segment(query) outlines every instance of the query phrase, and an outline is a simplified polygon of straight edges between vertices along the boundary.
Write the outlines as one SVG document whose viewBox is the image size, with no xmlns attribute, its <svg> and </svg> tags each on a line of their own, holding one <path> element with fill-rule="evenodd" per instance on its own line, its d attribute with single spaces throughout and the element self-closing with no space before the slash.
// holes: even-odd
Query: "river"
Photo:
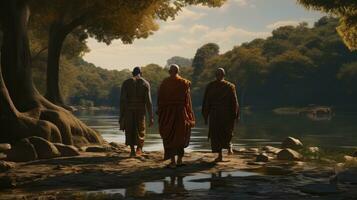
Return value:
<svg viewBox="0 0 357 200">
<path fill-rule="evenodd" d="M 348 113 L 344 112 L 338 112 L 332 117 L 328 119 L 318 120 L 311 119 L 305 116 L 289 115 L 278 115 L 266 110 L 265 112 L 256 112 L 249 114 L 244 114 L 240 122 L 236 127 L 232 141 L 235 148 L 246 147 L 257 147 L 269 145 L 274 146 L 279 146 L 280 142 L 288 136 L 292 136 L 301 139 L 304 144 L 311 146 L 318 146 L 323 148 L 344 149 L 357 149 L 357 113 L 352 112 Z M 124 132 L 119 130 L 118 121 L 118 111 L 82 111 L 75 113 L 78 117 L 91 127 L 100 132 L 105 139 L 110 142 L 115 142 L 124 143 L 125 139 Z M 208 128 L 196 111 L 197 123 L 196 127 L 192 129 L 191 143 L 187 150 L 192 150 L 209 151 L 210 145 L 207 136 Z M 154 151 L 163 149 L 161 139 L 158 132 L 157 119 L 154 126 L 148 129 L 145 142 L 144 151 Z"/>
</svg>

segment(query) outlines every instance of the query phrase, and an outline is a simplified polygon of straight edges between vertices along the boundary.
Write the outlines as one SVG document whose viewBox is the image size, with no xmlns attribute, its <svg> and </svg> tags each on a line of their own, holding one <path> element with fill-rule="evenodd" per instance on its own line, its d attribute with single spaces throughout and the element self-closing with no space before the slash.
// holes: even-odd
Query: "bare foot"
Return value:
<svg viewBox="0 0 357 200">
<path fill-rule="evenodd" d="M 141 156 L 142 154 L 143 153 L 141 148 L 137 148 L 136 150 L 136 154 L 137 156 Z"/>
<path fill-rule="evenodd" d="M 229 148 L 228 151 L 228 155 L 233 155 L 234 153 L 232 148 Z"/>
</svg>

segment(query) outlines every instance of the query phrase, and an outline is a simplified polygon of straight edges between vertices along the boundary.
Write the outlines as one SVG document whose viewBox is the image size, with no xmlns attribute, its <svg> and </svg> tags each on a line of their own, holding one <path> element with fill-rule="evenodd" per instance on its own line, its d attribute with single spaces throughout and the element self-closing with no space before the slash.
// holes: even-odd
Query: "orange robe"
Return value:
<svg viewBox="0 0 357 200">
<path fill-rule="evenodd" d="M 194 114 L 192 109 L 192 105 L 190 93 L 190 81 L 189 81 L 178 76 L 176 77 L 170 77 L 165 79 L 161 84 L 159 88 L 158 95 L 158 106 L 159 126 L 159 130 L 163 143 L 165 151 L 164 159 L 166 160 L 176 155 L 183 156 L 185 148 L 189 145 L 191 130 L 195 123 L 195 119 Z"/>
</svg>

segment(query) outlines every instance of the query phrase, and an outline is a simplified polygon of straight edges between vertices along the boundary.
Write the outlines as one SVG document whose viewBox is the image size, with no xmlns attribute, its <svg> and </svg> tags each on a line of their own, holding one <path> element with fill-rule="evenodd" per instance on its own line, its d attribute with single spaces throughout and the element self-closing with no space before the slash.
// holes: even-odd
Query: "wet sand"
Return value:
<svg viewBox="0 0 357 200">
<path fill-rule="evenodd" d="M 163 156 L 162 152 L 146 152 L 141 157 L 130 158 L 127 147 L 122 147 L 115 151 L 99 153 L 82 152 L 80 156 L 37 161 L 16 164 L 16 167 L 4 173 L 0 173 L 0 199 L 136 199 L 238 199 L 346 199 L 357 198 L 357 188 L 347 186 L 328 188 L 329 191 L 308 191 L 303 187 L 309 184 L 326 184 L 331 187 L 330 179 L 334 174 L 334 166 L 300 162 L 282 162 L 274 161 L 267 163 L 254 163 L 255 153 L 245 153 L 237 152 L 233 155 L 226 157 L 228 162 L 214 163 L 215 155 L 205 152 L 196 152 L 186 153 L 184 160 L 187 166 L 174 169 L 164 168 L 169 163 L 162 160 Z"/>
</svg>

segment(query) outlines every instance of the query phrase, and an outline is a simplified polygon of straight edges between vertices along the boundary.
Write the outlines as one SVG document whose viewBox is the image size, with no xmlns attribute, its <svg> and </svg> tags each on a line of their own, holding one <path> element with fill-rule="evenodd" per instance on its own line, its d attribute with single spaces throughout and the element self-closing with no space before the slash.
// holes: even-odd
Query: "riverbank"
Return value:
<svg viewBox="0 0 357 200">
<path fill-rule="evenodd" d="M 82 152 L 76 157 L 66 157 L 22 163 L 17 163 L 15 167 L 6 172 L 0 174 L 0 199 L 113 199 L 132 198 L 159 199 L 163 198 L 176 199 L 215 199 L 219 198 L 232 199 L 242 198 L 251 199 L 315 199 L 350 199 L 357 197 L 357 186 L 348 184 L 342 184 L 332 180 L 336 173 L 336 165 L 297 161 L 284 161 L 272 160 L 268 162 L 256 162 L 257 148 L 236 150 L 234 155 L 226 157 L 227 161 L 219 163 L 213 162 L 215 155 L 205 152 L 194 152 L 186 153 L 184 160 L 187 166 L 175 169 L 165 169 L 167 162 L 162 161 L 163 156 L 162 152 L 146 152 L 140 157 L 130 158 L 128 149 L 121 145 L 115 149 L 104 152 Z"/>
</svg>

